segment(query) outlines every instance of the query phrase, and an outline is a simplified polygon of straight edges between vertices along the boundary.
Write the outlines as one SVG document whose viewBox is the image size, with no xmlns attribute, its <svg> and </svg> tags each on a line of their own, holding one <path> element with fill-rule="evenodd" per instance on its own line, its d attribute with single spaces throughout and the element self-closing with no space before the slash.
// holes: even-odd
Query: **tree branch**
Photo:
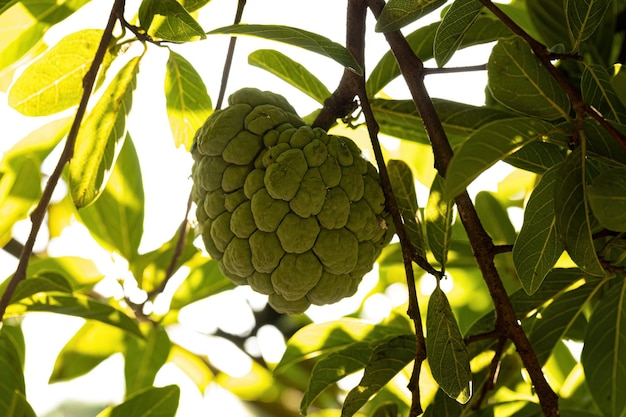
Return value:
<svg viewBox="0 0 626 417">
<path fill-rule="evenodd" d="M 83 94 L 67 138 L 65 146 L 54 170 L 48 180 L 37 205 L 31 214 L 31 230 L 22 250 L 17 268 L 0 300 L 0 322 L 2 320 L 11 298 L 18 284 L 26 278 L 26 272 L 28 264 L 35 242 L 43 221 L 54 190 L 57 185 L 65 166 L 73 156 L 74 147 L 80 126 L 85 113 L 90 96 L 96 81 L 99 69 L 103 62 L 107 50 L 112 39 L 113 30 L 117 21 L 123 18 L 125 0 L 116 0 L 113 4 L 109 18 L 93 60 L 90 67 L 83 80 Z"/>
<path fill-rule="evenodd" d="M 227 85 L 235 49 L 237 38 L 236 36 L 232 36 L 230 39 L 228 50 L 224 66 L 218 99 L 215 106 L 215 110 L 219 110 L 222 106 L 225 95 L 226 87 Z M 246 0 L 238 0 L 238 4 L 234 21 L 234 25 L 240 23 L 245 5 L 246 5 Z"/>
</svg>

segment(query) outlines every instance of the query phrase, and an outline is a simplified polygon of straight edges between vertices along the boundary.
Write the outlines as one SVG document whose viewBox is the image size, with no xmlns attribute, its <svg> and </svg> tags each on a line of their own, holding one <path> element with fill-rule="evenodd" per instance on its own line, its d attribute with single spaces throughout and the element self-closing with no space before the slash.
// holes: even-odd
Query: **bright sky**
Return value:
<svg viewBox="0 0 626 417">
<path fill-rule="evenodd" d="M 146 201 L 145 235 L 141 251 L 153 250 L 173 235 L 183 216 L 190 186 L 190 157 L 185 151 L 174 148 L 166 113 L 163 92 L 163 79 L 167 50 L 152 46 L 143 60 L 128 127 L 135 142 L 144 174 Z M 56 354 L 83 322 L 79 319 L 39 314 L 26 320 L 24 326 L 27 338 L 27 363 L 28 399 L 40 415 L 53 407 L 70 391 L 70 398 L 99 401 L 120 402 L 123 395 L 123 363 L 121 357 L 114 357 L 91 374 L 72 383 L 47 386 L 47 382 Z M 244 86 L 251 86 L 282 93 L 303 116 L 319 107 L 314 101 L 270 74 L 247 64 L 247 55 L 256 49 L 265 48 L 278 49 L 306 66 L 333 91 L 344 69 L 333 61 L 296 48 L 242 36 L 238 41 L 228 92 L 232 92 Z M 334 0 L 303 1 L 281 0 L 248 0 L 242 21 L 249 23 L 285 24 L 320 33 L 342 44 L 345 36 L 345 3 Z M 240 294 L 244 294 L 253 302 L 264 302 L 245 288 L 238 288 L 236 292 L 219 295 L 223 303 L 199 303 L 181 315 L 181 321 L 198 330 L 209 330 L 217 326 L 244 331 L 250 322 L 231 320 L 247 309 Z M 175 49 L 191 61 L 203 76 L 214 104 L 217 99 L 228 37 L 221 35 Z M 449 98 L 474 104 L 482 104 L 486 76 L 483 72 L 444 76 L 431 76 L 427 81 L 432 96 Z M 118 278 L 125 268 L 118 269 L 104 253 L 98 252 L 95 244 L 90 245 L 85 231 L 76 227 L 50 246 L 51 255 L 69 254 L 95 259 L 112 278 Z M 179 416 L 195 416 L 209 400 L 213 411 L 218 414 L 216 400 L 232 413 L 233 398 L 223 395 L 212 396 L 219 389 L 211 388 L 210 400 L 202 399 L 192 386 L 177 372 L 171 369 L 158 377 L 161 384 L 176 382 L 184 386 Z M 108 17 L 110 2 L 93 1 L 65 23 L 47 33 L 46 40 L 50 45 L 74 30 L 86 28 L 103 28 Z M 5 93 L 0 93 L 0 119 L 5 121 L 0 151 L 5 150 L 46 119 L 33 120 L 20 115 L 8 107 Z M 232 23 L 236 2 L 232 0 L 213 0 L 199 15 L 200 24 L 207 30 Z M 370 31 L 367 41 L 366 70 L 371 70 L 387 49 L 382 35 Z M 484 48 L 471 48 L 456 55 L 448 66 L 481 64 L 486 62 L 488 50 Z M 232 350 L 203 338 L 199 342 L 213 359 L 221 355 L 232 357 Z M 409 98 L 402 80 L 397 80 L 386 89 L 386 93 L 394 98 Z M 0 274 L 6 277 L 14 268 L 16 260 L 0 251 Z M 369 301 L 375 310 L 384 311 L 392 307 L 391 299 L 403 300 L 395 297 L 376 297 Z M 351 311 L 358 299 L 343 301 L 331 314 L 336 315 Z M 24 221 L 16 229 L 16 235 L 23 238 L 30 228 L 30 222 Z M 320 321 L 328 317 L 327 309 L 311 309 L 311 315 Z M 372 287 L 374 278 L 367 278 L 362 286 L 361 293 Z M 127 10 L 136 10 L 140 1 L 127 0 Z M 437 14 L 432 14 L 419 22 L 423 24 L 439 19 Z M 265 340 L 281 340 L 269 329 Z M 209 321 L 209 317 L 229 317 L 227 322 Z M 51 171 L 56 160 L 51 159 L 45 166 Z M 230 367 L 229 372 L 239 373 L 243 370 Z M 201 323 L 189 318 L 203 316 Z M 276 350 L 269 349 L 267 355 L 276 355 Z M 179 329 L 172 333 L 173 337 L 184 330 Z M 414 25 L 406 29 L 405 34 L 414 29 Z"/>
</svg>

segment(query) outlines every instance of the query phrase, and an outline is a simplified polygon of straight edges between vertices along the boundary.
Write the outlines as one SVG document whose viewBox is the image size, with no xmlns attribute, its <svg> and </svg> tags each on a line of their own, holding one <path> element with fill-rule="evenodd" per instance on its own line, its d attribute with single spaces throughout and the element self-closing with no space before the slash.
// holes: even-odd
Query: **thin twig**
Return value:
<svg viewBox="0 0 626 417">
<path fill-rule="evenodd" d="M 12 295 L 20 282 L 26 278 L 26 271 L 31 254 L 54 190 L 57 185 L 65 166 L 73 156 L 74 148 L 80 125 L 84 116 L 90 96 L 96 81 L 99 69 L 103 62 L 106 52 L 113 37 L 112 33 L 116 23 L 123 14 L 125 6 L 125 0 L 115 0 L 109 18 L 90 68 L 83 79 L 83 87 L 84 91 L 66 141 L 65 146 L 54 170 L 50 176 L 37 205 L 31 214 L 31 230 L 20 256 L 19 262 L 16 270 L 8 284 L 5 292 L 0 300 L 0 320 L 1 322 Z"/>
<path fill-rule="evenodd" d="M 228 50 L 223 70 L 221 84 L 217 102 L 216 101 L 215 110 L 221 109 L 225 96 L 226 89 L 234 55 L 235 46 L 236 46 L 237 37 L 233 36 L 230 39 Z M 239 24 L 241 20 L 244 8 L 246 4 L 246 0 L 238 0 L 238 4 L 235 18 L 234 20 L 234 24 Z"/>
<path fill-rule="evenodd" d="M 423 75 L 429 75 L 444 74 L 464 72 L 480 71 L 484 71 L 488 68 L 486 64 L 478 64 L 478 65 L 455 67 L 431 68 L 423 68 Z"/>
</svg>

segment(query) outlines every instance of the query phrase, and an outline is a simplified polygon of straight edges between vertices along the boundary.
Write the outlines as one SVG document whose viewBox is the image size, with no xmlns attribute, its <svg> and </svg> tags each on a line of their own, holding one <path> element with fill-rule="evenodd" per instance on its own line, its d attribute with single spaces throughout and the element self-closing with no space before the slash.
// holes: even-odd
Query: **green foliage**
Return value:
<svg viewBox="0 0 626 417">
<path fill-rule="evenodd" d="M 475 0 L 402 0 L 350 2 L 346 43 L 338 41 L 325 19 L 312 21 L 314 32 L 291 24 L 303 13 L 296 8 L 271 10 L 279 25 L 242 13 L 247 22 L 226 26 L 210 0 L 145 0 L 135 5 L 110 1 L 112 25 L 81 22 L 88 0 L 0 0 L 0 84 L 4 132 L 0 168 L 0 244 L 18 262 L 2 261 L 0 348 L 0 415 L 14 417 L 57 414 L 40 408 L 28 374 L 33 358 L 54 345 L 42 338 L 66 335 L 49 374 L 48 383 L 78 384 L 101 369 L 118 373 L 124 390 L 119 403 L 96 404 L 91 416 L 181 416 L 193 396 L 205 395 L 203 405 L 213 409 L 211 393 L 226 390 L 253 415 L 413 417 L 423 410 L 425 416 L 555 416 L 554 393 L 563 416 L 618 417 L 626 407 L 626 280 L 626 74 L 624 67 L 624 0 L 515 0 L 507 4 Z M 456 90 L 443 98 L 432 98 L 417 85 L 480 66 L 448 68 L 460 51 L 476 46 L 485 52 L 485 104 L 470 106 Z M 154 194 L 152 165 L 191 197 L 171 231 L 158 201 L 172 200 L 167 183 Z M 223 107 L 221 70 L 229 37 L 253 36 L 263 48 L 235 57 L 227 91 L 236 91 Z M 280 94 L 265 92 L 264 78 L 233 78 L 245 64 L 280 84 Z M 144 91 L 157 93 L 147 119 L 137 120 Z M 296 95 L 321 108 L 300 119 Z M 388 244 L 397 225 L 403 226 L 407 242 Z M 156 135 L 145 134 L 158 117 L 169 124 Z M 365 25 L 365 2 L 378 17 L 375 26 Z M 233 318 L 249 317 L 249 328 L 231 330 Z M 43 316 L 59 327 L 35 328 Z M 345 11 L 325 4 L 327 17 Z M 367 40 L 361 55 L 360 22 Z M 122 357 L 123 368 L 107 366 Z M 173 163 L 182 154 L 183 170 Z"/>
</svg>

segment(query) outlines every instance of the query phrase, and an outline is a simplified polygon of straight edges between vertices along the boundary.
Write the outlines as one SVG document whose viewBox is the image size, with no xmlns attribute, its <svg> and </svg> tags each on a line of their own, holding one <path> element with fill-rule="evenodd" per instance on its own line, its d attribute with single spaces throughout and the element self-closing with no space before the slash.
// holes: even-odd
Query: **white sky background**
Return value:
<svg viewBox="0 0 626 417">
<path fill-rule="evenodd" d="M 142 167 L 146 202 L 145 234 L 140 251 L 154 250 L 171 237 L 182 220 L 191 183 L 189 179 L 191 158 L 184 150 L 174 148 L 165 108 L 163 81 L 168 51 L 151 45 L 142 62 L 130 116 L 127 125 L 136 146 Z M 57 404 L 69 393 L 69 398 L 86 400 L 120 402 L 123 395 L 123 361 L 119 356 L 108 361 L 91 375 L 80 379 L 75 383 L 46 386 L 57 353 L 83 322 L 79 319 L 37 314 L 26 320 L 24 326 L 27 338 L 27 368 L 28 398 L 40 416 Z M 247 64 L 247 57 L 250 52 L 261 48 L 277 49 L 301 63 L 318 77 L 333 91 L 342 75 L 343 67 L 331 60 L 298 48 L 247 37 L 239 37 L 228 87 L 229 93 L 247 86 L 278 92 L 286 97 L 303 116 L 320 107 L 315 101 L 267 72 Z M 248 0 L 243 16 L 244 23 L 284 24 L 319 33 L 343 45 L 345 37 L 345 1 L 329 0 Z M 191 62 L 203 77 L 214 104 L 217 100 L 223 64 L 229 38 L 223 35 L 212 35 L 206 40 L 173 48 Z M 426 80 L 431 95 L 479 105 L 483 103 L 486 72 L 460 74 L 432 75 Z M 80 11 L 45 36 L 49 46 L 73 31 L 86 28 L 103 28 L 108 18 L 112 1 L 94 0 Z M 5 150 L 49 118 L 32 119 L 22 116 L 8 107 L 6 93 L 0 93 L 0 118 L 3 122 L 3 136 L 0 142 L 0 152 Z M 76 230 L 67 234 L 49 248 L 52 255 L 74 255 L 98 260 L 106 268 L 112 268 L 110 260 L 93 245 L 86 244 L 84 231 Z M 232 24 L 237 1 L 233 0 L 214 0 L 200 11 L 199 22 L 207 30 Z M 184 386 L 179 416 L 203 415 L 208 404 L 186 380 L 175 373 L 169 373 L 156 381 L 162 384 L 177 382 Z M 386 51 L 387 45 L 382 35 L 373 32 L 373 19 L 370 13 L 366 51 L 366 74 L 370 71 Z M 473 48 L 457 53 L 448 66 L 472 65 L 486 63 L 488 48 Z M 386 94 L 396 99 L 409 97 L 403 81 L 399 78 L 385 89 Z M 17 261 L 0 250 L 0 277 L 5 277 L 14 270 Z M 225 311 L 214 304 L 219 311 L 201 313 L 204 317 L 237 315 L 238 310 Z M 16 233 L 23 241 L 31 223 L 24 220 L 16 229 Z M 234 406 L 225 396 L 217 396 L 232 416 Z M 438 11 L 419 21 L 420 26 L 438 19 Z M 127 11 L 136 10 L 140 0 L 127 0 Z M 209 395 L 211 410 L 219 414 L 216 397 Z M 51 158 L 47 166 L 51 172 L 56 160 Z M 415 24 L 404 29 L 405 35 L 416 28 Z M 205 320 L 205 327 L 217 325 Z M 117 68 L 112 68 L 108 74 L 113 76 Z M 73 115 L 74 108 L 65 115 Z M 426 64 L 434 67 L 434 61 Z"/>
</svg>

